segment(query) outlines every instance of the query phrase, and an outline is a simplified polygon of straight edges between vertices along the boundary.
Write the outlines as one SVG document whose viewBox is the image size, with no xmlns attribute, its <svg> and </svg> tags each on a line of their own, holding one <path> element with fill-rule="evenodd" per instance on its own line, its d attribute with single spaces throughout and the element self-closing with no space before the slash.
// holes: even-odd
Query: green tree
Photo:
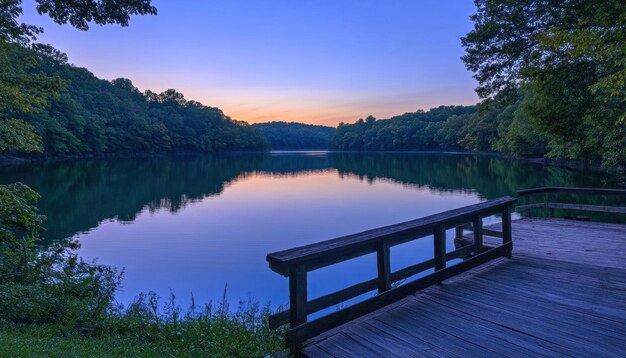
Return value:
<svg viewBox="0 0 626 358">
<path fill-rule="evenodd" d="M 33 127 L 18 117 L 22 114 L 35 112 L 46 106 L 50 98 L 55 95 L 61 90 L 63 83 L 57 76 L 48 76 L 39 72 L 32 73 L 32 69 L 38 64 L 39 58 L 34 51 L 24 51 L 18 43 L 0 42 L 0 151 L 37 151 L 41 149 L 40 137 L 35 134 Z"/>
<path fill-rule="evenodd" d="M 499 151 L 518 158 L 529 157 L 542 157 L 547 153 L 548 140 L 546 136 L 538 129 L 530 123 L 529 117 L 521 106 L 528 91 L 520 93 L 519 99 L 512 104 L 508 105 L 500 116 L 498 127 L 498 139 L 493 147 Z"/>
<path fill-rule="evenodd" d="M 522 105 L 532 127 L 539 130 L 549 139 L 550 155 L 601 161 L 606 165 L 626 165 L 626 147 L 624 143 L 626 134 L 626 2 L 613 0 L 573 0 L 563 1 L 541 0 L 475 0 L 478 12 L 472 16 L 475 28 L 461 40 L 467 53 L 463 58 L 467 68 L 473 71 L 478 82 L 477 92 L 482 98 L 509 97 L 515 102 L 515 94 L 521 86 L 530 90 Z"/>
<path fill-rule="evenodd" d="M 427 111 L 420 110 L 383 120 L 377 120 L 372 116 L 368 116 L 365 120 L 360 119 L 353 124 L 340 124 L 331 140 L 331 148 L 346 150 L 422 150 L 453 149 L 459 149 L 459 142 L 457 133 L 450 132 L 457 129 L 457 119 L 450 119 L 454 117 L 461 117 L 466 119 L 477 111 L 475 106 L 441 106 Z M 462 121 L 462 126 L 466 123 Z"/>
<path fill-rule="evenodd" d="M 37 4 L 37 11 L 41 14 L 48 14 L 57 24 L 70 24 L 76 28 L 83 30 L 89 30 L 89 21 L 99 25 L 112 24 L 118 24 L 122 26 L 128 26 L 131 15 L 157 15 L 157 8 L 151 5 L 151 0 L 83 0 L 79 1 L 73 0 L 36 0 Z"/>
<path fill-rule="evenodd" d="M 272 149 L 281 150 L 312 149 L 328 149 L 331 138 L 335 131 L 335 128 L 318 125 L 314 125 L 291 122 L 285 122 L 276 121 L 272 122 L 253 124 L 252 126 L 260 131 L 267 139 Z"/>
<path fill-rule="evenodd" d="M 19 22 L 18 18 L 22 13 L 21 0 L 1 0 L 0 5 L 0 151 L 40 151 L 40 142 L 34 128 L 15 117 L 19 113 L 30 113 L 40 110 L 62 89 L 63 83 L 55 76 L 47 76 L 40 72 L 33 73 L 32 68 L 39 64 L 40 58 L 31 52 L 15 51 L 16 46 L 29 46 L 41 55 L 58 60 L 68 59 L 50 46 L 40 45 L 31 45 L 37 34 L 43 32 L 41 28 Z M 83 1 L 65 0 L 36 0 L 37 10 L 40 14 L 47 14 L 56 22 L 60 24 L 68 23 L 77 28 L 87 31 L 90 21 L 100 25 L 116 23 L 127 27 L 131 15 L 156 14 L 156 8 L 151 5 L 151 0 L 87 0 Z M 19 55 L 19 61 L 11 57 Z"/>
</svg>

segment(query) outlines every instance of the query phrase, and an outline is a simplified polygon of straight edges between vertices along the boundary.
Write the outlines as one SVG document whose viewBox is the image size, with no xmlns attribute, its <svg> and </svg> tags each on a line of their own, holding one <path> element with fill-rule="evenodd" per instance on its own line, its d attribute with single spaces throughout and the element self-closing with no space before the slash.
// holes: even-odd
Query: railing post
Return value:
<svg viewBox="0 0 626 358">
<path fill-rule="evenodd" d="M 435 267 L 435 271 L 438 271 L 446 267 L 446 234 L 445 227 L 441 225 L 434 226 L 434 253 Z"/>
<path fill-rule="evenodd" d="M 548 217 L 550 218 L 554 218 L 555 216 L 555 212 L 554 208 L 550 208 L 549 205 L 551 202 L 553 198 L 553 194 L 549 193 L 547 195 L 546 207 L 548 210 Z"/>
<path fill-rule="evenodd" d="M 307 314 L 306 310 L 307 302 L 307 272 L 304 265 L 298 265 L 290 267 L 289 274 L 290 322 L 290 327 L 293 328 L 299 325 L 307 322 Z"/>
<path fill-rule="evenodd" d="M 525 195 L 524 198 L 524 204 L 529 205 L 530 203 L 530 195 Z M 529 219 L 530 218 L 532 218 L 532 208 L 530 208 L 527 211 Z"/>
<path fill-rule="evenodd" d="M 460 225 L 455 228 L 455 238 L 458 240 L 462 239 L 463 235 L 463 225 Z"/>
<path fill-rule="evenodd" d="M 511 251 L 512 249 L 512 239 L 511 206 L 507 205 L 503 210 L 502 215 L 502 226 L 503 240 L 503 244 L 511 243 Z M 511 257 L 511 252 L 509 252 L 508 257 Z"/>
<path fill-rule="evenodd" d="M 390 273 L 390 246 L 386 243 L 381 243 L 377 249 L 377 256 L 378 280 L 377 284 L 379 293 L 385 292 L 391 288 Z"/>
<path fill-rule="evenodd" d="M 480 216 L 476 216 L 475 218 L 474 216 L 472 227 L 473 225 L 474 247 L 474 254 L 477 254 L 476 255 L 481 253 L 483 248 L 483 224 L 482 219 Z"/>
</svg>

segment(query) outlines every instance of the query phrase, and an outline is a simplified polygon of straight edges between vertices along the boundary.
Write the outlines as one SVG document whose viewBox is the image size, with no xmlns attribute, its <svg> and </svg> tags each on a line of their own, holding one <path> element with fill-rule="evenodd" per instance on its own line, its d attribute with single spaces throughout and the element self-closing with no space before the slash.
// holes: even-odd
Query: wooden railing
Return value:
<svg viewBox="0 0 626 358">
<path fill-rule="evenodd" d="M 589 195 L 614 195 L 626 197 L 626 190 L 618 189 L 574 188 L 576 187 L 544 187 L 517 191 L 518 195 L 524 204 L 516 206 L 516 211 L 521 212 L 528 212 L 528 216 L 531 216 L 531 210 L 536 209 L 544 209 L 548 217 L 555 218 L 555 209 L 563 209 L 579 211 L 613 213 L 626 213 L 626 207 L 593 205 L 585 204 L 556 202 L 558 194 Z M 543 195 L 543 201 L 539 202 L 531 203 L 531 197 Z"/>
<path fill-rule="evenodd" d="M 270 254 L 266 257 L 272 270 L 289 278 L 289 309 L 270 316 L 270 328 L 276 328 L 289 322 L 290 326 L 286 336 L 286 346 L 293 347 L 314 336 L 397 301 L 411 294 L 500 256 L 510 256 L 512 249 L 511 222 L 511 208 L 516 199 L 504 197 L 498 199 L 444 212 L 415 220 Z M 375 278 L 314 299 L 309 299 L 307 289 L 308 272 L 371 253 L 376 253 L 378 274 Z M 390 247 L 432 235 L 434 242 L 434 254 L 432 259 L 391 272 Z M 473 243 L 449 252 L 446 248 L 446 234 L 448 229 L 455 229 L 456 238 L 461 238 L 469 223 L 473 232 Z M 376 289 L 378 294 L 365 300 L 309 321 L 308 315 L 333 306 Z M 502 218 L 502 233 L 483 229 L 483 218 L 500 214 Z M 490 248 L 483 245 L 483 234 L 502 238 L 502 245 Z M 393 285 L 397 282 L 432 268 L 434 272 L 402 285 Z M 456 258 L 467 258 L 456 265 L 447 266 L 447 261 Z"/>
</svg>

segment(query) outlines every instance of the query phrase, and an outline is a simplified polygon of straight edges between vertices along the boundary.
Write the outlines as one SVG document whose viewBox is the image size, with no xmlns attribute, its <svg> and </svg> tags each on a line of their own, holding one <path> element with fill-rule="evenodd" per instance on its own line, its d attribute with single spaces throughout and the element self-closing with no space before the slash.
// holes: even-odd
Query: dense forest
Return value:
<svg viewBox="0 0 626 358">
<path fill-rule="evenodd" d="M 335 132 L 335 128 L 319 125 L 314 125 L 291 122 L 274 121 L 273 122 L 253 124 L 253 127 L 257 128 L 267 139 L 272 150 L 293 150 L 316 149 L 328 149 L 331 138 Z"/>
<path fill-rule="evenodd" d="M 8 110 L 6 114 L 23 121 L 34 128 L 34 132 L 41 137 L 41 149 L 45 155 L 72 155 L 107 153 L 189 151 L 262 150 L 267 149 L 267 142 L 260 132 L 246 123 L 230 119 L 218 108 L 206 106 L 198 102 L 185 100 L 183 94 L 171 89 L 159 94 L 150 91 L 140 92 L 130 80 L 121 78 L 108 81 L 97 78 L 86 69 L 75 67 L 67 63 L 67 56 L 48 46 L 34 46 L 31 50 L 16 44 L 9 44 L 8 58 L 10 63 L 31 63 L 26 70 L 28 73 L 46 76 L 58 80 L 60 89 L 58 93 L 49 96 L 47 105 L 26 113 Z"/>
<path fill-rule="evenodd" d="M 487 152 L 495 151 L 518 157 L 540 157 L 549 153 L 549 143 L 547 135 L 532 127 L 527 116 L 520 107 L 524 95 L 520 95 L 518 99 L 510 103 L 494 100 L 487 100 L 475 106 L 442 106 L 425 111 L 418 111 L 397 116 L 384 120 L 377 120 L 372 116 L 359 120 L 353 124 L 340 124 L 331 143 L 332 149 L 353 150 L 457 150 Z"/>
<path fill-rule="evenodd" d="M 331 142 L 331 148 L 341 150 L 426 150 L 449 149 L 459 149 L 458 139 L 460 127 L 476 112 L 475 106 L 441 106 L 427 111 L 419 111 L 396 116 L 386 120 L 377 120 L 372 116 L 368 116 L 365 120 L 360 119 L 353 124 L 340 124 Z"/>
</svg>

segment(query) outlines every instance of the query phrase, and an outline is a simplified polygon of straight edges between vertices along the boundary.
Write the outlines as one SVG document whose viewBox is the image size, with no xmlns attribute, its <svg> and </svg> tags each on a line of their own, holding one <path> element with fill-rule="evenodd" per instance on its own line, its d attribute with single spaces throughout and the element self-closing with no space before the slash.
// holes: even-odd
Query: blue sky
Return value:
<svg viewBox="0 0 626 358">
<path fill-rule="evenodd" d="M 474 104 L 479 100 L 473 90 L 476 83 L 459 58 L 464 54 L 459 39 L 473 27 L 469 17 L 475 10 L 472 0 L 377 0 L 301 0 L 297 1 L 275 0 L 153 0 L 159 12 L 157 16 L 135 17 L 128 28 L 116 26 L 94 26 L 87 32 L 54 24 L 48 17 L 37 15 L 33 0 L 24 0 L 24 22 L 43 26 L 46 32 L 38 38 L 40 42 L 49 43 L 68 54 L 71 64 L 87 68 L 99 77 L 111 80 L 118 77 L 130 78 L 141 90 L 150 89 L 158 92 L 174 87 L 188 98 L 219 108 L 235 119 L 256 122 L 279 120 L 334 125 L 340 122 L 351 122 L 371 114 L 380 118 L 445 104 Z"/>
</svg>

